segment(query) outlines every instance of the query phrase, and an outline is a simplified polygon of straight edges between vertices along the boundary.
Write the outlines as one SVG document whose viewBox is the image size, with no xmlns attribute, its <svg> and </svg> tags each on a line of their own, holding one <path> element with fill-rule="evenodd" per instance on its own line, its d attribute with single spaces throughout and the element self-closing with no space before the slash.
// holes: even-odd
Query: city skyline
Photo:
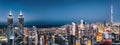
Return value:
<svg viewBox="0 0 120 45">
<path fill-rule="evenodd" d="M 101 22 L 105 21 L 110 22 L 110 17 L 111 13 L 110 8 L 111 10 L 111 3 L 113 6 L 113 12 L 114 10 L 113 17 L 114 17 L 113 21 L 116 22 L 120 22 L 119 20 L 120 18 L 119 19 L 120 12 L 119 14 L 120 10 L 120 4 L 119 6 L 120 2 L 119 4 L 120 1 L 118 0 L 96 0 L 98 1 L 94 0 L 74 0 L 76 1 L 71 0 L 67 1 L 69 0 L 45 0 L 47 1 L 39 0 L 34 1 L 32 0 L 0 0 L 0 20 L 1 24 L 3 23 L 7 23 L 7 16 L 9 15 L 9 11 L 11 10 L 13 14 L 14 24 L 17 24 L 18 23 L 18 19 L 17 18 L 19 14 L 20 9 L 23 13 L 25 20 L 25 24 L 28 24 L 26 25 L 30 24 L 35 25 L 40 24 L 38 25 L 44 24 L 42 25 L 47 24 L 45 25 L 49 24 L 48 25 L 56 24 L 60 25 L 58 24 L 67 24 L 73 22 L 80 23 L 81 18 L 82 19 L 86 21 L 87 22 Z"/>
</svg>

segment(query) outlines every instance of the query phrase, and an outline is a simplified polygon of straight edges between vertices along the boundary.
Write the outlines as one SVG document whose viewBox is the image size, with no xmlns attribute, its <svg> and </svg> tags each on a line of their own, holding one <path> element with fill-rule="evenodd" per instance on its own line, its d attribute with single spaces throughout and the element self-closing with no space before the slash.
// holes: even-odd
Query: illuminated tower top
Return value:
<svg viewBox="0 0 120 45">
<path fill-rule="evenodd" d="M 21 10 L 18 17 L 19 18 L 23 18 L 23 14 Z"/>
<path fill-rule="evenodd" d="M 20 11 L 20 15 L 23 15 L 22 12 L 23 11 Z"/>
<path fill-rule="evenodd" d="M 12 11 L 10 9 L 9 15 L 12 15 Z"/>
<path fill-rule="evenodd" d="M 12 11 L 10 10 L 8 18 L 10 19 L 14 18 L 12 16 Z"/>
</svg>

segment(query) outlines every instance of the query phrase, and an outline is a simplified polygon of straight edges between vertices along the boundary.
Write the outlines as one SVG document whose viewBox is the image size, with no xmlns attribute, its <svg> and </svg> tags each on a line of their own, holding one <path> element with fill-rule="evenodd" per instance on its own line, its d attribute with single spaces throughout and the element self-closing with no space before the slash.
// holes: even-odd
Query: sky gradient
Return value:
<svg viewBox="0 0 120 45">
<path fill-rule="evenodd" d="M 34 25 L 38 24 L 40 25 L 44 24 L 42 25 L 47 24 L 45 25 L 50 24 L 48 25 L 53 24 L 65 24 L 73 22 L 80 23 L 81 18 L 82 19 L 86 21 L 87 22 L 101 22 L 105 21 L 109 22 L 110 20 L 110 8 L 111 4 L 113 4 L 113 8 L 114 12 L 113 17 L 114 15 L 114 22 L 120 22 L 120 1 L 118 0 L 0 0 L 0 24 L 5 23 L 7 23 L 7 17 L 9 13 L 10 9 L 12 11 L 14 18 L 14 24 L 17 24 L 18 23 L 18 19 L 17 18 L 19 14 L 20 9 L 23 13 L 25 20 L 25 24 L 27 25 L 31 24 Z"/>
</svg>

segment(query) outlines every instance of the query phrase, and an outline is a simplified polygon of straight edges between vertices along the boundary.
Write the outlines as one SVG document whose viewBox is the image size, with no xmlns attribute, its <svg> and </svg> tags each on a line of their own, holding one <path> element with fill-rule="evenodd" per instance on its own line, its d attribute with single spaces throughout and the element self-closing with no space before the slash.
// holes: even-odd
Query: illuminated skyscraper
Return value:
<svg viewBox="0 0 120 45">
<path fill-rule="evenodd" d="M 23 30 L 24 28 L 24 17 L 22 13 L 22 11 L 20 11 L 20 13 L 18 17 L 18 22 L 19 20 L 18 24 L 19 30 Z"/>
<path fill-rule="evenodd" d="M 8 45 L 14 45 L 14 37 L 13 24 L 13 18 L 11 10 L 8 17 Z"/>
<path fill-rule="evenodd" d="M 8 28 L 10 31 L 13 27 L 13 19 L 12 12 L 10 10 L 8 17 Z"/>
</svg>

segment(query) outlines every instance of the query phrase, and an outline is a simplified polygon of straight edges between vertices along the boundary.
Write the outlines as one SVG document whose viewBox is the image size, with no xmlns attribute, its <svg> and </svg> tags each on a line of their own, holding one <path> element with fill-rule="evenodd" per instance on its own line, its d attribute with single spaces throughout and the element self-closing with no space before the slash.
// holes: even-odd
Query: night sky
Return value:
<svg viewBox="0 0 120 45">
<path fill-rule="evenodd" d="M 22 11 L 25 19 L 25 24 L 28 25 L 62 25 L 70 23 L 69 24 L 72 22 L 80 23 L 81 18 L 82 19 L 89 23 L 92 22 L 101 22 L 105 21 L 109 22 L 110 20 L 110 7 L 112 3 L 114 7 L 114 22 L 120 22 L 120 0 L 0 0 L 0 24 L 4 24 L 3 23 L 7 24 L 7 17 L 9 13 L 10 9 L 12 11 L 14 18 L 14 24 L 18 25 L 17 24 L 18 22 L 18 18 L 17 20 L 20 10 Z"/>
</svg>

